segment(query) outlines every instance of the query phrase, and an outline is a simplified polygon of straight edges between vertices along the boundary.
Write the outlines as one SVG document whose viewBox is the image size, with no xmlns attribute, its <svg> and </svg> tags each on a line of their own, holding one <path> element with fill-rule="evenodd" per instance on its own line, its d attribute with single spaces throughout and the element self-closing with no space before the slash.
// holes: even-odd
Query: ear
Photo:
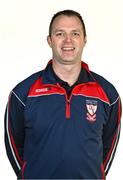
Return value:
<svg viewBox="0 0 123 180">
<path fill-rule="evenodd" d="M 50 47 L 52 47 L 52 41 L 51 36 L 48 35 L 47 37 L 47 41 Z"/>
<path fill-rule="evenodd" d="M 84 41 L 84 47 L 86 45 L 87 41 L 87 36 L 85 36 Z"/>
</svg>

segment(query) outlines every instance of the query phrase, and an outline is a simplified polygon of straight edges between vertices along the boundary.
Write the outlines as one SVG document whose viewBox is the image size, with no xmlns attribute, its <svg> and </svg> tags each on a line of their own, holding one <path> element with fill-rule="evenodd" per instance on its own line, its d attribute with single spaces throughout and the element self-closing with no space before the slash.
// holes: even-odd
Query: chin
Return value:
<svg viewBox="0 0 123 180">
<path fill-rule="evenodd" d="M 67 58 L 69 57 L 67 57 L 61 58 L 62 61 L 67 62 L 72 62 L 76 60 L 72 57 Z"/>
<path fill-rule="evenodd" d="M 68 65 L 74 64 L 75 63 L 74 60 L 62 60 L 62 63 Z"/>
</svg>

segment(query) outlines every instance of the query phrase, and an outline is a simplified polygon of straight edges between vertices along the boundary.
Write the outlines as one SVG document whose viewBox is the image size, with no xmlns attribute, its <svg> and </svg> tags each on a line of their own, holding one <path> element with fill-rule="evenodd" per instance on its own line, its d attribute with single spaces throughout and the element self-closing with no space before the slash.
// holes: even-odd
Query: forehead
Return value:
<svg viewBox="0 0 123 180">
<path fill-rule="evenodd" d="M 77 16 L 71 16 L 61 15 L 57 17 L 54 19 L 54 21 L 52 25 L 52 29 L 56 29 L 56 28 L 58 29 L 61 28 L 59 29 L 64 28 L 75 28 L 73 29 L 77 28 L 78 30 L 78 28 L 82 29 L 82 24 L 80 20 Z"/>
</svg>

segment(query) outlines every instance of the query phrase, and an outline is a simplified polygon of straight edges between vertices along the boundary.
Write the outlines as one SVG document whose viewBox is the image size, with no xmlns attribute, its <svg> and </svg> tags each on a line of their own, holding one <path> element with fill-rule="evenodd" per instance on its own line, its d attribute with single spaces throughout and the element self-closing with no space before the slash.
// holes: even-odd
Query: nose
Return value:
<svg viewBox="0 0 123 180">
<path fill-rule="evenodd" d="M 72 42 L 72 40 L 71 35 L 67 34 L 66 33 L 64 40 L 64 42 Z"/>
</svg>

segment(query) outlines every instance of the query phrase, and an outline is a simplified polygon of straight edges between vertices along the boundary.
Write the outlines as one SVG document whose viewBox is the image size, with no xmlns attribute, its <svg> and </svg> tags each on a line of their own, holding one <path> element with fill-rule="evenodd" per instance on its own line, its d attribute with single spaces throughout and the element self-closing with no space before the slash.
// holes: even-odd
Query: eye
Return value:
<svg viewBox="0 0 123 180">
<path fill-rule="evenodd" d="M 57 31 L 56 36 L 60 36 L 58 37 L 63 36 L 64 36 L 64 33 L 62 32 L 58 32 Z"/>
<path fill-rule="evenodd" d="M 78 32 L 73 32 L 73 36 L 78 37 L 80 36 L 80 33 Z"/>
</svg>

